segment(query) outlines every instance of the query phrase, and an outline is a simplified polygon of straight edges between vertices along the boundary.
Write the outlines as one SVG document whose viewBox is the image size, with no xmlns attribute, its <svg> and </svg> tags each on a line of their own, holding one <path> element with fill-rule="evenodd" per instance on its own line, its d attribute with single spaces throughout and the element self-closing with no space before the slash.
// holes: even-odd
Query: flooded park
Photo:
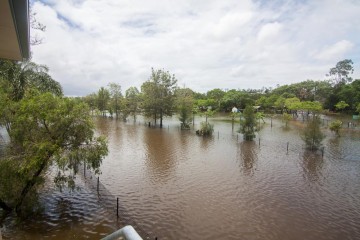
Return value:
<svg viewBox="0 0 360 240">
<path fill-rule="evenodd" d="M 322 126 L 327 138 L 323 141 L 324 151 L 310 152 L 304 149 L 304 144 L 300 136 L 302 125 L 301 121 L 293 121 L 288 129 L 284 129 L 282 121 L 275 119 L 265 119 L 265 123 L 254 141 L 244 141 L 241 134 L 237 133 L 239 123 L 234 124 L 219 117 L 210 120 L 215 130 L 212 137 L 203 137 L 195 135 L 195 130 L 200 119 L 196 120 L 194 129 L 181 132 L 177 118 L 173 117 L 164 122 L 164 128 L 149 128 L 143 119 L 125 122 L 108 118 L 95 118 L 97 133 L 107 136 L 109 145 L 109 154 L 103 161 L 98 185 L 96 175 L 79 169 L 77 181 L 81 187 L 72 192 L 65 190 L 62 194 L 50 184 L 40 198 L 43 208 L 39 215 L 20 224 L 16 224 L 11 216 L 3 220 L 2 234 L 4 239 L 99 239 L 127 224 L 132 224 L 144 239 L 329 239 L 355 239 L 360 237 L 360 135 L 359 128 L 342 128 L 341 137 L 337 137 L 326 128 L 326 120 Z M 119 209 L 117 218 L 117 198 Z"/>
</svg>

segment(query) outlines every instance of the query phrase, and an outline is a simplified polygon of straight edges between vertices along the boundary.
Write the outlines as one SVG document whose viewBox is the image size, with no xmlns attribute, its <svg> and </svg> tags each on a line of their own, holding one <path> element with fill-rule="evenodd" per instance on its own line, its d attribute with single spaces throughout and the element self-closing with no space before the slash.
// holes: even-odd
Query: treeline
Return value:
<svg viewBox="0 0 360 240">
<path fill-rule="evenodd" d="M 353 61 L 346 59 L 337 63 L 335 67 L 331 68 L 328 73 L 329 79 L 320 81 L 308 80 L 298 83 L 280 86 L 276 88 L 248 89 L 232 89 L 227 91 L 217 88 L 204 93 L 196 92 L 188 88 L 178 88 L 175 76 L 164 70 L 154 70 L 153 68 L 149 79 L 142 84 L 140 90 L 135 87 L 131 87 L 125 91 L 123 96 L 120 85 L 113 83 L 109 84 L 107 88 L 102 87 L 96 92 L 83 98 L 94 112 L 96 110 L 103 115 L 107 112 L 112 116 L 126 118 L 131 115 L 135 118 L 137 114 L 142 113 L 146 116 L 154 119 L 155 123 L 159 120 L 162 127 L 162 118 L 179 112 L 182 123 L 186 123 L 194 112 L 203 112 L 209 109 L 221 112 L 230 112 L 232 108 L 243 109 L 248 105 L 259 106 L 264 112 L 277 112 L 281 113 L 292 110 L 301 108 L 301 106 L 312 104 L 329 111 L 342 112 L 353 114 L 360 111 L 360 79 L 354 80 L 350 77 L 353 72 Z"/>
</svg>

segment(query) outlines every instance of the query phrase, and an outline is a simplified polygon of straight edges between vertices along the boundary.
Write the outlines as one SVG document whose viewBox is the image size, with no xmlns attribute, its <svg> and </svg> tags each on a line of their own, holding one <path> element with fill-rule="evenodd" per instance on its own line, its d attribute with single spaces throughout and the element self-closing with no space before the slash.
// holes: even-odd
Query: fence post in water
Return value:
<svg viewBox="0 0 360 240">
<path fill-rule="evenodd" d="M 322 147 L 322 158 L 324 155 L 324 148 L 326 147 Z"/>
<path fill-rule="evenodd" d="M 86 163 L 84 161 L 84 178 L 86 175 Z"/>
<path fill-rule="evenodd" d="M 239 136 L 237 133 L 237 141 Z"/>
<path fill-rule="evenodd" d="M 117 196 L 117 217 L 119 217 L 119 198 Z"/>
<path fill-rule="evenodd" d="M 289 142 L 287 142 L 287 154 L 288 152 L 289 146 Z"/>
<path fill-rule="evenodd" d="M 218 132 L 218 140 L 219 138 L 219 130 Z"/>
<path fill-rule="evenodd" d="M 272 127 L 272 116 L 271 118 L 271 129 Z"/>
<path fill-rule="evenodd" d="M 99 191 L 99 175 L 97 178 L 97 191 Z"/>
<path fill-rule="evenodd" d="M 260 136 L 259 138 L 259 147 L 260 145 Z"/>
</svg>

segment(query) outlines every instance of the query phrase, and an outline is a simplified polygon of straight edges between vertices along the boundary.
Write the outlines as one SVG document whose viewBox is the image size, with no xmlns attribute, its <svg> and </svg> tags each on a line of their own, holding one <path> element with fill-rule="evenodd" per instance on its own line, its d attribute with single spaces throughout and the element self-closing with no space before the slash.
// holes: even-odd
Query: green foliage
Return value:
<svg viewBox="0 0 360 240">
<path fill-rule="evenodd" d="M 337 135 L 339 136 L 340 135 L 339 133 L 342 126 L 342 121 L 338 120 L 334 120 L 336 121 L 332 121 L 329 125 L 329 129 Z"/>
<path fill-rule="evenodd" d="M 336 85 L 337 85 L 340 83 L 344 83 L 351 82 L 352 80 L 352 78 L 348 76 L 353 73 L 354 69 L 353 68 L 353 64 L 352 60 L 348 59 L 344 59 L 344 60 L 338 62 L 335 67 L 331 68 L 329 72 L 329 76 L 331 76 L 333 80 L 333 84 Z"/>
<path fill-rule="evenodd" d="M 249 141 L 253 140 L 256 136 L 255 134 L 256 128 L 256 118 L 253 106 L 249 105 L 244 109 L 243 116 L 243 120 L 241 124 L 240 131 L 243 135 L 244 140 L 249 140 Z"/>
<path fill-rule="evenodd" d="M 283 113 L 282 117 L 282 121 L 285 123 L 285 127 L 288 127 L 288 123 L 292 118 L 292 116 L 291 115 L 287 113 Z"/>
<path fill-rule="evenodd" d="M 201 116 L 205 116 L 205 120 L 206 124 L 208 122 L 208 118 L 213 116 L 214 115 L 216 111 L 215 110 L 207 109 L 207 111 L 201 112 L 200 113 Z"/>
<path fill-rule="evenodd" d="M 342 110 L 349 106 L 350 105 L 345 102 L 345 101 L 342 101 L 338 102 L 335 106 L 336 109 L 341 111 Z"/>
<path fill-rule="evenodd" d="M 143 94 L 143 109 L 146 116 L 154 118 L 156 124 L 156 119 L 160 119 L 160 127 L 162 127 L 162 121 L 164 116 L 172 116 L 174 111 L 175 103 L 175 91 L 177 87 L 176 85 L 177 81 L 174 75 L 171 75 L 168 71 L 160 70 L 156 70 L 152 69 L 152 72 L 149 80 L 143 83 L 141 87 L 141 90 Z"/>
<path fill-rule="evenodd" d="M 119 117 L 121 104 L 123 98 L 120 85 L 115 83 L 109 83 L 109 87 L 110 103 L 109 110 L 110 110 L 115 113 L 117 119 Z"/>
<path fill-rule="evenodd" d="M 23 62 L 15 62 L 7 60 L 0 60 L 0 78 L 4 80 L 6 83 L 8 98 L 13 101 L 18 101 L 22 99 L 26 94 L 32 91 L 45 92 L 50 92 L 58 96 L 62 96 L 62 89 L 60 84 L 56 81 L 52 79 L 48 73 L 48 69 L 46 66 L 27 61 Z"/>
<path fill-rule="evenodd" d="M 193 92 L 191 89 L 187 88 L 180 88 L 182 89 L 177 89 L 175 93 L 176 97 L 176 102 L 177 110 L 179 114 L 179 119 L 181 123 L 181 128 L 184 129 L 189 129 L 190 127 L 191 116 L 192 114 L 194 102 L 193 97 Z"/>
<path fill-rule="evenodd" d="M 214 126 L 211 124 L 207 122 L 201 122 L 200 125 L 200 130 L 197 131 L 197 134 L 204 136 L 211 136 L 213 134 L 214 130 Z"/>
<path fill-rule="evenodd" d="M 313 118 L 308 121 L 306 126 L 301 136 L 304 142 L 305 142 L 306 148 L 312 150 L 316 150 L 320 148 L 321 147 L 321 143 L 325 136 L 324 135 L 321 131 L 320 126 L 320 118 L 316 116 L 313 117 Z"/>
<path fill-rule="evenodd" d="M 356 113 L 357 111 L 360 115 L 360 103 L 358 103 L 356 110 Z"/>
<path fill-rule="evenodd" d="M 275 107 L 280 110 L 284 109 L 285 105 L 285 100 L 287 100 L 283 97 L 279 97 L 274 103 Z"/>
<path fill-rule="evenodd" d="M 296 97 L 291 98 L 285 99 L 285 102 L 284 103 L 287 109 L 292 110 L 296 110 L 300 108 L 300 99 Z"/>
<path fill-rule="evenodd" d="M 103 114 L 101 115 L 105 116 L 106 110 L 109 110 L 109 106 L 110 94 L 109 90 L 103 87 L 101 87 L 98 92 L 97 97 L 97 104 L 99 111 Z"/>
<path fill-rule="evenodd" d="M 222 90 L 218 88 L 208 91 L 206 95 L 208 99 L 214 99 L 214 100 L 216 103 L 216 108 L 219 109 L 220 107 L 221 101 L 223 97 L 225 94 L 226 93 Z"/>
<path fill-rule="evenodd" d="M 132 115 L 134 119 L 134 122 L 136 119 L 136 115 L 139 111 L 139 109 L 141 101 L 141 95 L 139 91 L 136 87 L 131 87 L 125 91 L 125 98 L 126 108 L 130 115 Z"/>
<path fill-rule="evenodd" d="M 322 106 L 320 102 L 315 102 L 307 101 L 303 101 L 305 102 L 300 102 L 299 106 L 298 104 L 298 109 L 306 110 L 307 111 L 311 111 L 317 113 L 321 111 L 322 110 Z"/>
<path fill-rule="evenodd" d="M 13 115 L 7 119 L 10 123 L 9 134 L 11 140 L 8 153 L 5 158 L 0 160 L 0 179 L 8 179 L 10 172 L 12 184 L 17 187 L 9 188 L 8 181 L 0 181 L 0 202 L 5 203 L 10 210 L 15 209 L 20 214 L 22 205 L 44 180 L 44 174 L 50 166 L 56 166 L 59 170 L 59 174 L 55 181 L 65 183 L 70 183 L 74 173 L 71 169 L 75 169 L 78 163 L 83 162 L 97 173 L 100 173 L 100 166 L 102 159 L 107 153 L 107 145 L 104 138 L 94 136 L 94 128 L 91 117 L 89 114 L 89 109 L 87 105 L 75 99 L 57 97 L 50 93 L 30 95 L 17 102 L 12 102 Z"/>
</svg>

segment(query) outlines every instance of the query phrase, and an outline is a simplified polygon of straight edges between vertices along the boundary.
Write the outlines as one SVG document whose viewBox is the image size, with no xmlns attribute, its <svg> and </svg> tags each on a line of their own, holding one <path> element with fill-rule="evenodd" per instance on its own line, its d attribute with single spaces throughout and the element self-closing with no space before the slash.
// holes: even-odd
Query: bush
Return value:
<svg viewBox="0 0 360 240">
<path fill-rule="evenodd" d="M 339 136 L 340 135 L 339 132 L 342 126 L 342 122 L 340 120 L 336 120 L 332 122 L 331 122 L 329 126 L 329 129 L 337 135 Z"/>
<path fill-rule="evenodd" d="M 321 143 L 324 138 L 325 137 L 321 131 L 320 126 L 320 121 L 319 117 L 315 116 L 313 118 L 308 121 L 303 133 L 302 136 L 301 136 L 305 143 L 307 148 L 311 150 L 316 150 L 320 148 L 321 147 Z"/>
<path fill-rule="evenodd" d="M 292 116 L 291 115 L 287 113 L 283 113 L 282 117 L 282 121 L 285 123 L 285 127 L 288 127 L 288 123 L 292 118 Z"/>
<path fill-rule="evenodd" d="M 199 135 L 206 136 L 211 136 L 213 134 L 214 130 L 214 126 L 211 124 L 207 122 L 201 122 L 200 125 L 200 130 L 198 130 L 195 132 Z"/>
<path fill-rule="evenodd" d="M 243 114 L 244 120 L 242 121 L 240 131 L 243 135 L 244 140 L 249 140 L 249 141 L 253 140 L 256 136 L 255 134 L 256 128 L 256 119 L 253 107 L 251 105 L 247 105 L 245 109 Z"/>
</svg>

